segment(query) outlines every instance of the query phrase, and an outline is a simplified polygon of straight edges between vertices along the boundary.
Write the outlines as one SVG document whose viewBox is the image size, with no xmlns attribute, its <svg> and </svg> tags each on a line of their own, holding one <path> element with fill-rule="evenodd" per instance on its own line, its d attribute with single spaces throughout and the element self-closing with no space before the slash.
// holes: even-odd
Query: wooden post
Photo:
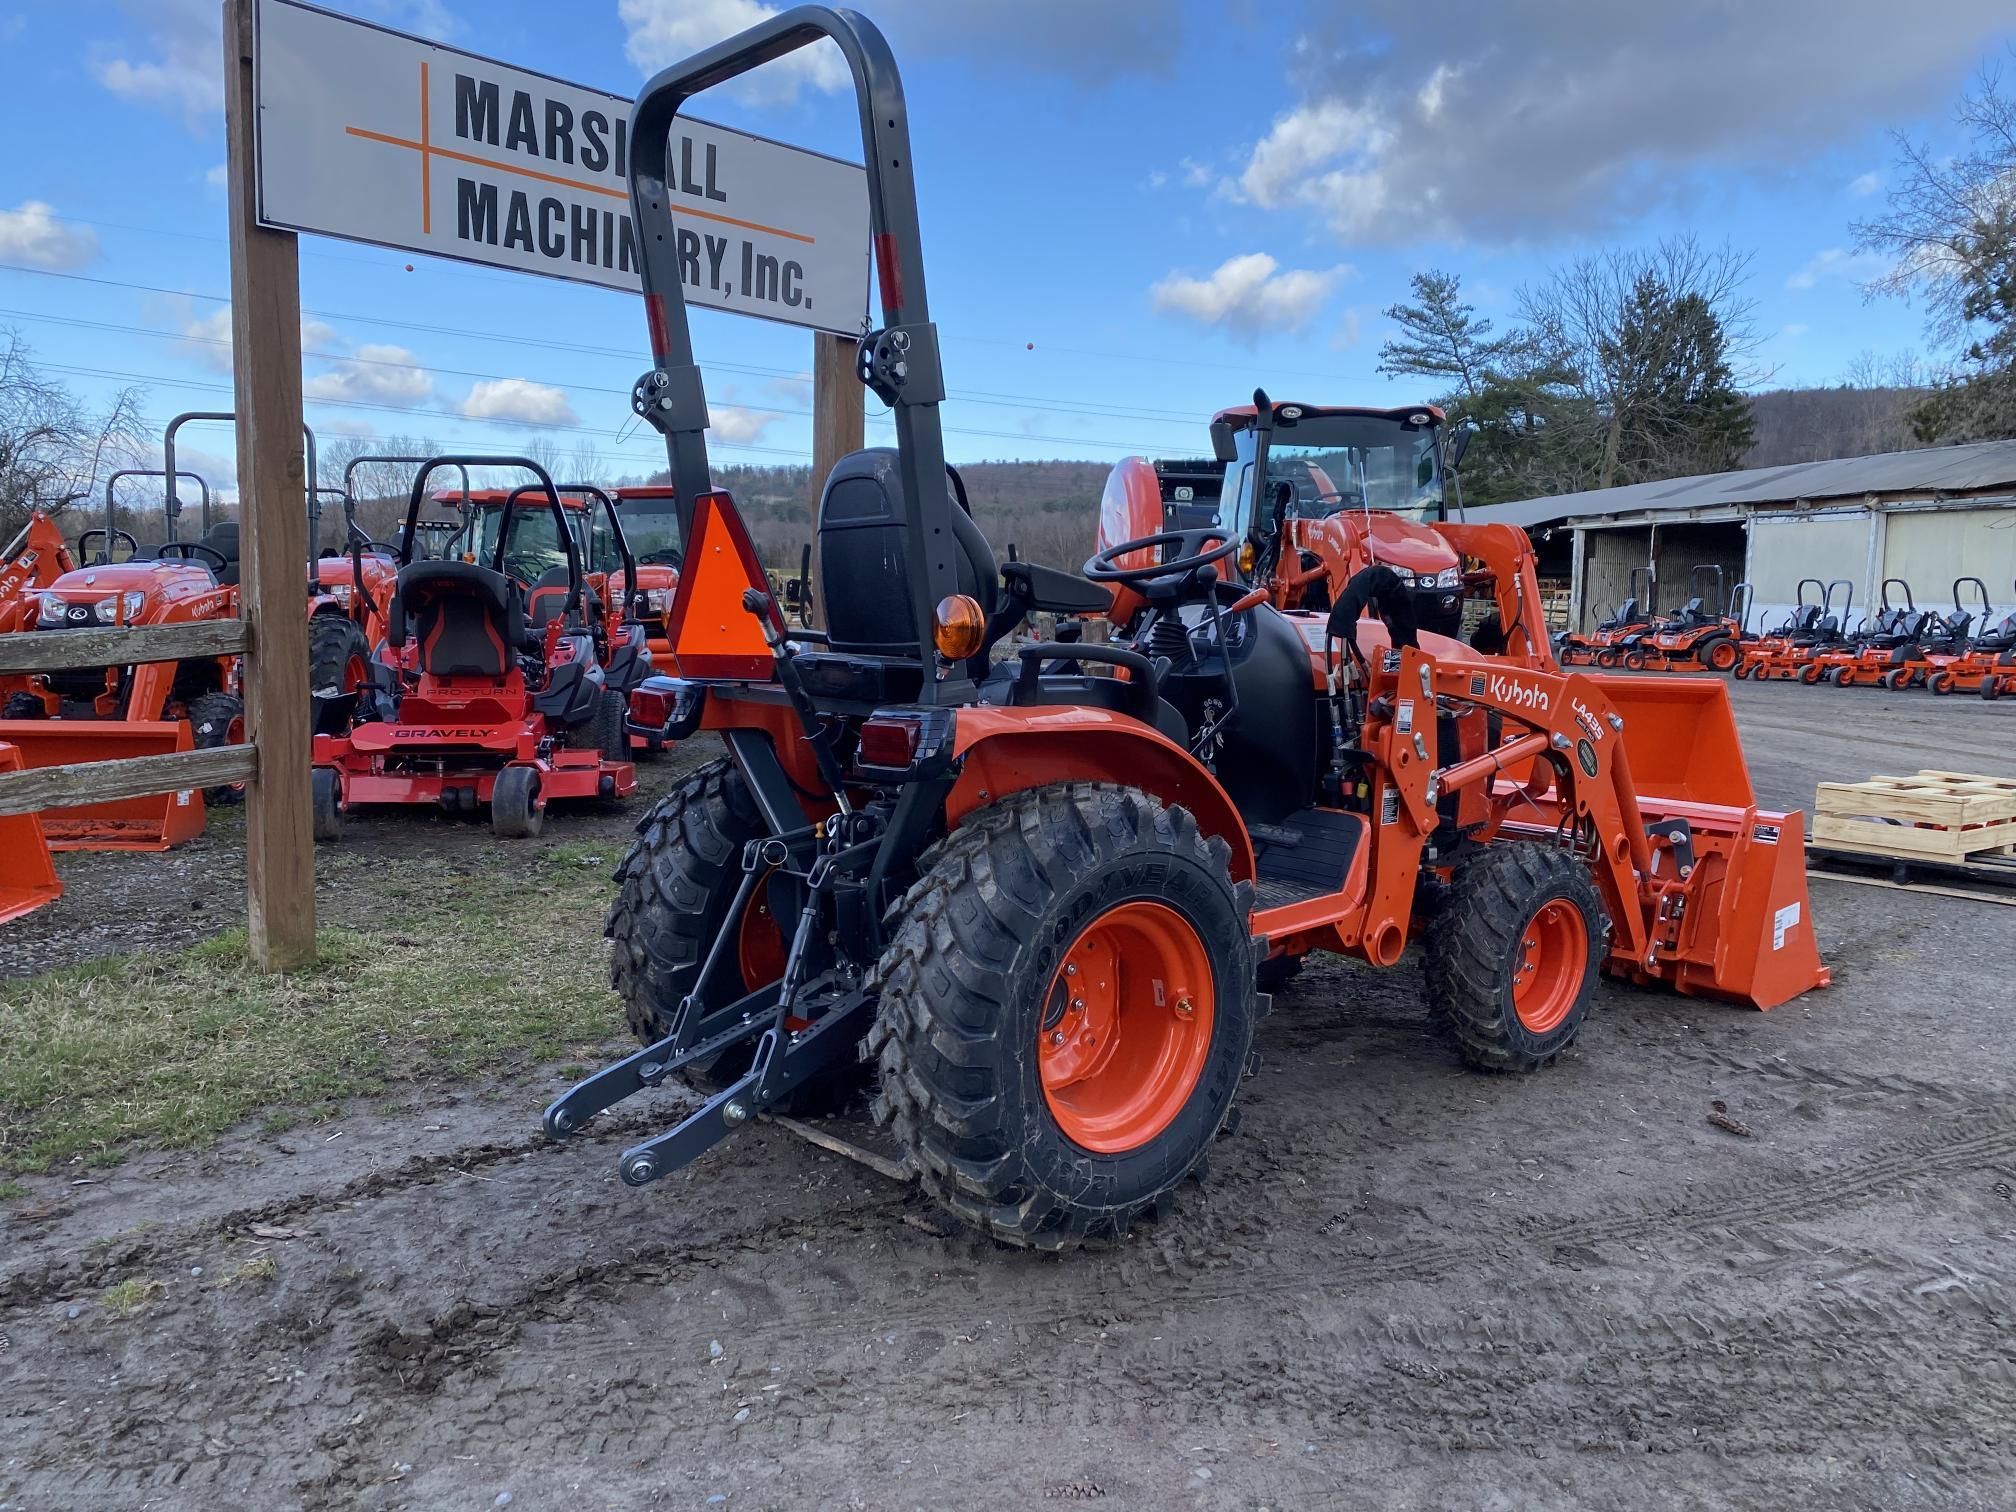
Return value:
<svg viewBox="0 0 2016 1512">
<path fill-rule="evenodd" d="M 305 589 L 307 525 L 297 237 L 258 226 L 254 143 L 257 105 L 253 74 L 253 0 L 223 0 L 236 433 L 241 535 L 241 610 L 249 642 L 244 667 L 248 738 L 258 752 L 257 778 L 247 787 L 246 870 L 249 939 L 254 962 L 266 970 L 292 970 L 314 959 L 315 915 L 309 752 L 310 728 Z"/>
<path fill-rule="evenodd" d="M 816 517 L 818 500 L 828 474 L 842 457 L 865 446 L 865 389 L 856 374 L 855 362 L 859 344 L 855 338 L 817 331 L 813 333 L 814 422 L 813 431 L 812 499 L 809 526 L 815 549 L 815 583 L 818 579 Z M 817 596 L 814 623 L 825 625 L 824 596 Z"/>
</svg>

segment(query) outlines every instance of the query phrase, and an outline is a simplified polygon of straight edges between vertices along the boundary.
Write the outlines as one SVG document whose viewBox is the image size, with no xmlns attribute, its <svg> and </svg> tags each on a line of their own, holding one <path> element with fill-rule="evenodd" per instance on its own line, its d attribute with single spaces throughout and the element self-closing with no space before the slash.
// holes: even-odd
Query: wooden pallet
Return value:
<svg viewBox="0 0 2016 1512">
<path fill-rule="evenodd" d="M 1818 784 L 1812 838 L 1817 847 L 1882 857 L 1960 862 L 1972 857 L 2016 855 L 2016 781 L 1927 769 L 1909 777 L 1878 776 L 1862 782 Z"/>
</svg>

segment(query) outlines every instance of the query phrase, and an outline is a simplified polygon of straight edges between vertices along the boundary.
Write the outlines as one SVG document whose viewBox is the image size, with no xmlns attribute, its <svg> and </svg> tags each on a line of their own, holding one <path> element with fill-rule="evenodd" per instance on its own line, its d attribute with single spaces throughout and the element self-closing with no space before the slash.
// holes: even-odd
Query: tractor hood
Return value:
<svg viewBox="0 0 2016 1512">
<path fill-rule="evenodd" d="M 1433 576 L 1460 567 L 1459 555 L 1449 542 L 1431 526 L 1411 521 L 1390 512 L 1371 511 L 1369 541 L 1366 530 L 1367 514 L 1357 511 L 1346 511 L 1317 520 L 1290 522 L 1297 547 L 1344 561 L 1353 560 L 1353 542 L 1362 543 L 1373 561 L 1416 576 Z"/>
</svg>

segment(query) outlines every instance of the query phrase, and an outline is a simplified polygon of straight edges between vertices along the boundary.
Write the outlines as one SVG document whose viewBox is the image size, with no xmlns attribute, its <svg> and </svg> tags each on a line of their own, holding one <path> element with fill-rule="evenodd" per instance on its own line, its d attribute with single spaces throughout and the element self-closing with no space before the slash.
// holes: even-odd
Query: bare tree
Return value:
<svg viewBox="0 0 2016 1512">
<path fill-rule="evenodd" d="M 132 387 L 121 389 L 102 412 L 90 413 L 70 390 L 46 376 L 33 362 L 32 352 L 15 330 L 0 331 L 0 535 L 11 535 L 34 511 L 56 516 L 76 502 L 96 496 L 107 473 L 144 455 L 143 429 L 138 411 L 143 391 Z"/>
<path fill-rule="evenodd" d="M 1570 374 L 1586 402 L 1586 422 L 1601 428 L 1595 487 L 1612 487 L 1629 448 L 1668 454 L 1666 459 L 1646 459 L 1656 472 L 1664 461 L 1694 449 L 1695 405 L 1673 403 L 1674 395 L 1709 380 L 1723 391 L 1732 386 L 1731 358 L 1747 359 L 1755 349 L 1754 302 L 1743 293 L 1752 258 L 1727 244 L 1711 248 L 1686 235 L 1648 249 L 1613 249 L 1558 267 L 1539 285 L 1521 290 L 1521 306 L 1533 339 L 1551 348 L 1555 363 Z"/>
<path fill-rule="evenodd" d="M 1934 338 L 1957 343 L 1969 328 L 1968 295 L 1995 258 L 2006 253 L 2007 238 L 1993 233 L 2016 217 L 2016 99 L 2003 91 L 1998 69 L 1985 68 L 1955 110 L 1956 122 L 1971 138 L 1967 151 L 1947 156 L 1900 133 L 1892 133 L 1898 152 L 1897 173 L 1884 215 L 1852 226 L 1861 248 L 1894 257 L 1891 267 L 1864 286 L 1868 293 L 1924 297 Z"/>
</svg>

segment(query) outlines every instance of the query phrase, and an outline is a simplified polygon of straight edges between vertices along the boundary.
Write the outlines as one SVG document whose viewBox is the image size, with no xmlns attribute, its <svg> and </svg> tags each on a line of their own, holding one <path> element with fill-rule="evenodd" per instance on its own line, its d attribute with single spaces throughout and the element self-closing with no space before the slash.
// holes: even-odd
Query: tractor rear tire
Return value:
<svg viewBox="0 0 2016 1512">
<path fill-rule="evenodd" d="M 244 706 L 241 699 L 231 694 L 217 692 L 200 695 L 189 704 L 187 712 L 195 750 L 215 749 L 243 743 L 245 738 Z M 205 802 L 213 807 L 234 805 L 243 802 L 244 787 L 241 783 L 215 786 L 204 789 Z"/>
<path fill-rule="evenodd" d="M 1196 1171 L 1227 1121 L 1249 1057 L 1257 1006 L 1249 885 L 1232 883 L 1226 842 L 1202 835 L 1191 813 L 1117 784 L 1070 784 L 1024 790 L 973 815 L 920 861 L 920 878 L 897 907 L 897 933 L 875 970 L 880 1011 L 863 1047 L 881 1072 L 876 1114 L 908 1149 L 925 1191 L 958 1217 L 1006 1244 L 1057 1251 L 1120 1239 L 1136 1218 L 1161 1211 L 1178 1185 Z"/>
<path fill-rule="evenodd" d="M 311 777 L 311 806 L 313 839 L 318 842 L 334 842 L 342 839 L 343 821 L 338 773 L 333 768 L 318 767 L 313 769 Z"/>
<path fill-rule="evenodd" d="M 535 838 L 542 832 L 545 808 L 538 802 L 539 772 L 534 766 L 515 765 L 503 768 L 495 779 L 490 807 L 493 832 L 500 838 Z"/>
<path fill-rule="evenodd" d="M 1524 1073 L 1553 1062 L 1575 1042 L 1589 1008 L 1600 966 L 1607 952 L 1609 920 L 1587 868 L 1570 853 L 1547 844 L 1515 842 L 1489 845 L 1457 864 L 1449 900 L 1425 937 L 1424 968 L 1431 1023 L 1453 1039 L 1464 1061 L 1478 1070 Z"/>
<path fill-rule="evenodd" d="M 47 710 L 41 698 L 32 692 L 22 691 L 10 695 L 0 707 L 0 719 L 11 720 L 41 719 L 47 717 Z"/>
<path fill-rule="evenodd" d="M 691 989 L 713 940 L 732 923 L 727 917 L 741 880 L 740 860 L 746 842 L 769 833 L 736 765 L 725 756 L 696 770 L 647 812 L 636 828 L 638 836 L 614 876 L 619 888 L 605 920 L 605 934 L 612 942 L 611 985 L 624 1001 L 627 1026 L 642 1044 L 650 1045 L 669 1035 L 679 1002 Z M 700 1004 L 704 1011 L 724 1006 L 780 976 L 786 944 L 758 894 L 737 931 Z M 793 1091 L 779 1111 L 811 1111 L 844 1100 L 865 1077 L 851 1066 L 845 1072 L 817 1078 Z M 740 1076 L 749 1066 L 754 1046 L 744 1043 L 682 1073 L 688 1084 L 711 1094 Z"/>
<path fill-rule="evenodd" d="M 311 700 L 318 699 L 327 705 L 351 693 L 360 697 L 369 689 L 371 673 L 371 650 L 362 630 L 351 620 L 340 613 L 324 612 L 310 618 L 308 630 L 309 679 Z M 328 728 L 319 727 L 312 733 L 339 734 L 343 731 L 334 725 L 332 716 L 325 712 L 324 721 Z"/>
</svg>

